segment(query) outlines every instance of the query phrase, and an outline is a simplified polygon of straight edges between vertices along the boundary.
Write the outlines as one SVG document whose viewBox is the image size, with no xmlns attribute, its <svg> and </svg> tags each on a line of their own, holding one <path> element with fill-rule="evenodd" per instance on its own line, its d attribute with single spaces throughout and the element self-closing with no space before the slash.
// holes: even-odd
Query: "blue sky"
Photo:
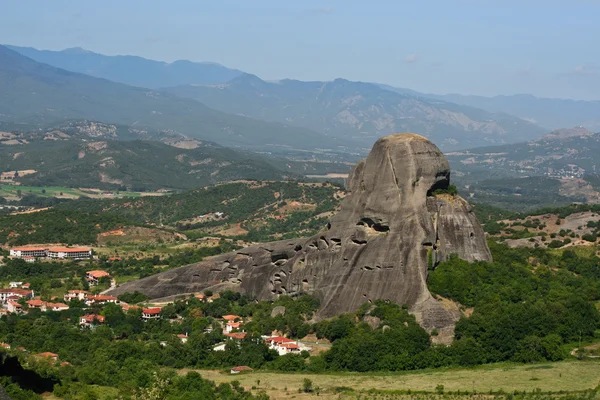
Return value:
<svg viewBox="0 0 600 400">
<path fill-rule="evenodd" d="M 5 0 L 0 3 L 0 43 L 56 50 L 77 46 L 105 54 L 130 54 L 160 60 L 188 59 L 194 61 L 211 61 L 256 74 L 265 79 L 294 78 L 304 80 L 329 80 L 339 77 L 354 80 L 379 82 L 426 92 L 488 95 L 530 93 L 540 96 L 582 99 L 600 99 L 600 0 L 376 0 L 366 1 L 344 0 L 263 0 L 251 1 L 213 0 L 107 0 L 99 1 L 61 0 Z"/>
</svg>

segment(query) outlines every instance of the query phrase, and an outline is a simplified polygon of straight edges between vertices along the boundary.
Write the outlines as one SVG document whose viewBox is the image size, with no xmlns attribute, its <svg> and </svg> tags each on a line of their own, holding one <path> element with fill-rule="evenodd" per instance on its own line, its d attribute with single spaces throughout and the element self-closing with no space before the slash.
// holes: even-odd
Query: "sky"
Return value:
<svg viewBox="0 0 600 400">
<path fill-rule="evenodd" d="M 180 59 L 215 62 L 255 74 L 266 80 L 289 78 L 303 80 L 331 80 L 337 78 L 382 83 L 429 93 L 458 93 L 490 96 L 529 93 L 537 96 L 600 101 L 600 0 L 304 0 L 159 0 L 114 0 L 92 1 L 70 0 L 1 0 L 0 5 L 0 43 L 54 50 L 77 47 L 108 55 L 124 54 L 171 62 Z"/>
</svg>

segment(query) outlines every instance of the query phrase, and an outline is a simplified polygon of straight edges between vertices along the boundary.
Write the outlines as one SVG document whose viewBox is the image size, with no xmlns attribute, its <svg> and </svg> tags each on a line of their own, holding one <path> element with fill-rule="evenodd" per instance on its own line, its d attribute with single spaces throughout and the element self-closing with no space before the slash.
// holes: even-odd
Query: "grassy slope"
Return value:
<svg viewBox="0 0 600 400">
<path fill-rule="evenodd" d="M 446 391 L 470 391 L 485 392 L 502 390 L 509 391 L 531 391 L 539 387 L 542 391 L 577 391 L 595 388 L 600 382 L 598 372 L 600 368 L 600 362 L 588 361 L 566 361 L 558 363 L 548 363 L 532 365 L 506 364 L 491 365 L 470 369 L 425 370 L 417 372 L 370 374 L 352 373 L 318 374 L 291 374 L 260 372 L 234 375 L 224 374 L 217 371 L 199 371 L 204 378 L 220 382 L 240 381 L 242 385 L 249 388 L 256 385 L 256 381 L 260 380 L 260 389 L 266 389 L 267 394 L 274 400 L 290 398 L 290 394 L 297 399 L 313 398 L 314 395 L 304 395 L 297 392 L 305 378 L 312 380 L 314 387 L 320 387 L 322 392 L 318 398 L 326 400 L 338 399 L 339 395 L 332 390 L 337 387 L 348 387 L 358 391 L 366 391 L 370 389 L 385 391 L 405 390 L 434 392 L 437 385 L 442 384 Z M 290 393 L 286 394 L 285 387 Z"/>
</svg>

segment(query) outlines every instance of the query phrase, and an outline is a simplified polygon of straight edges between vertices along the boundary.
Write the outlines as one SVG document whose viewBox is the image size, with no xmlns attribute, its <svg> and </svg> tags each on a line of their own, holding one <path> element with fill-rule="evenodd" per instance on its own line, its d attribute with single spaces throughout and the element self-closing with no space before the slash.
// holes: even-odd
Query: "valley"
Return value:
<svg viewBox="0 0 600 400">
<path fill-rule="evenodd" d="M 520 4 L 512 8 L 501 2 L 460 5 L 440 1 L 400 3 L 304 2 L 204 3 L 184 0 L 177 2 L 38 3 L 35 8 L 14 1 L 2 9 L 0 55 L 0 400 L 428 400 L 457 399 L 486 400 L 600 400 L 600 103 L 597 99 L 600 58 L 591 49 L 600 33 L 594 17 L 600 12 L 598 4 Z"/>
</svg>

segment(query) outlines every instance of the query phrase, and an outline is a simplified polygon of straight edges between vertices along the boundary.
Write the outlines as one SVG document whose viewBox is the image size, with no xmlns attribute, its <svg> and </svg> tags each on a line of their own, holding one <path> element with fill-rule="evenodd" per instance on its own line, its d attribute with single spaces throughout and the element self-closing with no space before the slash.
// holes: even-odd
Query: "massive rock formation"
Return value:
<svg viewBox="0 0 600 400">
<path fill-rule="evenodd" d="M 377 299 L 384 299 L 407 305 L 425 329 L 451 330 L 458 317 L 457 313 L 447 309 L 431 296 L 426 286 L 428 269 L 453 254 L 467 260 L 491 260 L 484 233 L 467 203 L 459 197 L 446 194 L 434 195 L 434 190 L 448 188 L 450 180 L 449 164 L 438 148 L 424 137 L 413 134 L 396 134 L 379 139 L 366 159 L 358 163 L 348 179 L 348 194 L 341 204 L 341 208 L 322 232 L 314 237 L 261 244 L 122 285 L 114 293 L 138 290 L 154 298 L 197 292 L 208 289 L 217 292 L 228 288 L 261 299 L 270 299 L 282 294 L 295 295 L 307 292 L 320 299 L 321 307 L 318 317 L 326 317 L 355 310 L 362 304 Z"/>
</svg>

